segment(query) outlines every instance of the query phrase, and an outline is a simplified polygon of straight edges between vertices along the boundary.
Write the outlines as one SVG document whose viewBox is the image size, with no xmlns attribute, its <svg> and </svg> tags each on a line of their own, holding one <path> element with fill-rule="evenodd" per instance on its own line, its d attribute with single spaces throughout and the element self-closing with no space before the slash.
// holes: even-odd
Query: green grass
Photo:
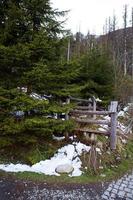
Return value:
<svg viewBox="0 0 133 200">
<path fill-rule="evenodd" d="M 97 176 L 84 174 L 82 176 L 76 177 L 68 177 L 70 176 L 63 174 L 65 175 L 57 176 L 49 176 L 42 174 L 35 173 L 31 172 L 15 173 L 8 173 L 1 171 L 0 174 L 1 178 L 2 176 L 7 178 L 9 177 L 25 180 L 30 180 L 32 181 L 52 183 L 54 184 L 56 183 L 60 184 L 61 183 L 66 184 L 71 183 L 82 184 L 86 184 L 92 182 L 97 182 L 99 181 L 99 177 Z"/>
</svg>

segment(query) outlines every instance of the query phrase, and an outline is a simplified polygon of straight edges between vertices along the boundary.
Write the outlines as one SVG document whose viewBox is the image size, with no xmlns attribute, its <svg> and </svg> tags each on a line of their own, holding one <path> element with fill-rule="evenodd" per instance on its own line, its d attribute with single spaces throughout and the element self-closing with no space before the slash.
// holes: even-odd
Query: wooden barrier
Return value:
<svg viewBox="0 0 133 200">
<path fill-rule="evenodd" d="M 71 97 L 70 98 L 70 99 L 75 101 L 82 102 L 90 103 L 92 104 L 91 108 L 93 109 L 91 110 L 89 110 L 87 109 L 91 107 L 85 106 L 76 106 L 78 107 L 74 110 L 70 111 L 70 114 L 73 115 L 85 115 L 87 116 L 92 115 L 92 119 L 88 118 L 83 119 L 78 116 L 77 119 L 75 116 L 75 120 L 77 123 L 99 124 L 103 125 L 107 125 L 109 126 L 109 130 L 107 132 L 96 130 L 83 129 L 76 129 L 77 131 L 82 132 L 94 133 L 95 134 L 106 135 L 110 136 L 110 147 L 112 150 L 116 149 L 116 145 L 117 127 L 117 110 L 118 102 L 116 101 L 112 101 L 109 107 L 109 110 L 107 111 L 97 111 L 96 108 L 96 101 L 94 97 L 90 98 L 93 100 L 78 99 Z M 98 120 L 96 119 L 96 115 L 108 115 L 110 116 L 110 120 Z"/>
</svg>

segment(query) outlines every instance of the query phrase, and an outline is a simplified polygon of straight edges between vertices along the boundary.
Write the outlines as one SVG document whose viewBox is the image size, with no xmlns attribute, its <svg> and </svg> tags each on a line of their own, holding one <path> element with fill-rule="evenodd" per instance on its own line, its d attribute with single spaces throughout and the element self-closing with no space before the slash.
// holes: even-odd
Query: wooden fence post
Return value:
<svg viewBox="0 0 133 200">
<path fill-rule="evenodd" d="M 69 120 L 69 114 L 67 113 L 69 113 L 68 111 L 65 115 L 65 120 Z M 68 139 L 69 137 L 69 135 L 67 131 L 65 134 L 65 139 Z M 66 100 L 66 104 L 70 104 L 70 98 L 67 98 Z"/>
<path fill-rule="evenodd" d="M 117 137 L 116 139 L 117 129 L 117 110 L 118 102 L 116 101 L 112 101 L 111 104 L 109 111 L 111 112 L 111 120 L 110 135 L 110 146 L 111 150 L 115 150 L 116 148 L 116 141 Z"/>
<path fill-rule="evenodd" d="M 69 113 L 68 111 L 65 115 L 65 120 L 69 120 L 69 116 L 68 113 Z M 70 98 L 67 98 L 66 100 L 66 104 L 70 104 Z"/>
<path fill-rule="evenodd" d="M 93 111 L 96 111 L 96 100 L 94 96 L 93 97 Z M 93 115 L 93 119 L 96 119 L 96 115 Z"/>
</svg>

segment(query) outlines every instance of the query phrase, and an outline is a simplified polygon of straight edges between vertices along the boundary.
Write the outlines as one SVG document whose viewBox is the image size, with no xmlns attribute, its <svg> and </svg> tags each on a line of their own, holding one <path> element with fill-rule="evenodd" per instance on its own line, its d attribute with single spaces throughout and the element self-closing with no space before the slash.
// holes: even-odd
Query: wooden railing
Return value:
<svg viewBox="0 0 133 200">
<path fill-rule="evenodd" d="M 116 101 L 112 101 L 109 107 L 109 110 L 107 111 L 97 111 L 96 108 L 96 102 L 95 98 L 91 98 L 91 101 L 89 100 L 73 98 L 74 97 L 70 97 L 68 102 L 73 101 L 84 102 L 89 104 L 89 106 L 77 106 L 76 109 L 72 110 L 69 114 L 72 116 L 77 116 L 78 114 L 78 117 L 74 117 L 75 121 L 79 124 L 95 124 L 104 125 L 108 125 L 109 129 L 106 131 L 92 130 L 88 128 L 77 128 L 76 131 L 81 132 L 85 132 L 97 134 L 104 135 L 106 135 L 110 137 L 110 147 L 112 150 L 116 149 L 116 144 L 117 126 L 117 110 L 118 102 Z M 96 119 L 97 114 L 98 115 L 106 115 L 110 116 L 110 120 L 102 120 Z M 84 119 L 79 116 L 83 115 L 88 116 Z M 90 119 L 89 116 L 92 116 Z M 92 110 L 89 109 L 91 108 Z M 91 103 L 91 107 L 90 105 Z"/>
</svg>

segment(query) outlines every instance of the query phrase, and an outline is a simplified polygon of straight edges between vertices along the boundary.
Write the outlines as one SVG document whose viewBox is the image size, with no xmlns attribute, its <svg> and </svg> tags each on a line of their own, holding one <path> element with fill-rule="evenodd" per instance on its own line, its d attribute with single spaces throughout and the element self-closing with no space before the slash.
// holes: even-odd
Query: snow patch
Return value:
<svg viewBox="0 0 133 200">
<path fill-rule="evenodd" d="M 125 116 L 125 112 L 124 111 L 120 111 L 118 114 L 118 117 L 124 117 Z"/>
<path fill-rule="evenodd" d="M 48 99 L 44 96 L 38 95 L 40 94 L 34 93 L 32 92 L 30 95 L 30 97 L 34 98 L 32 99 L 42 100 L 46 100 Z"/>
<path fill-rule="evenodd" d="M 60 141 L 65 139 L 65 136 L 59 137 L 52 135 L 54 136 L 52 136 L 54 140 Z"/>
<path fill-rule="evenodd" d="M 26 171 L 31 172 L 43 173 L 47 175 L 52 175 L 61 176 L 54 170 L 58 167 L 56 166 L 67 164 L 71 165 L 74 169 L 72 173 L 68 176 L 80 176 L 82 173 L 81 169 L 82 163 L 79 157 L 84 151 L 90 152 L 91 147 L 81 143 L 73 142 L 74 143 L 65 146 L 59 149 L 57 153 L 50 159 L 44 161 L 40 161 L 40 162 L 35 164 L 31 166 L 26 165 L 22 164 L 0 164 L 0 169 L 9 172 L 22 172 Z"/>
<path fill-rule="evenodd" d="M 129 104 L 126 108 L 125 106 L 123 110 L 125 111 L 123 112 L 128 112 L 129 108 Z"/>
<path fill-rule="evenodd" d="M 98 130 L 103 132 L 107 132 L 105 131 L 107 130 L 101 127 L 99 127 Z"/>
<path fill-rule="evenodd" d="M 94 99 L 97 101 L 95 102 L 102 102 L 102 100 L 98 98 Z"/>
</svg>

